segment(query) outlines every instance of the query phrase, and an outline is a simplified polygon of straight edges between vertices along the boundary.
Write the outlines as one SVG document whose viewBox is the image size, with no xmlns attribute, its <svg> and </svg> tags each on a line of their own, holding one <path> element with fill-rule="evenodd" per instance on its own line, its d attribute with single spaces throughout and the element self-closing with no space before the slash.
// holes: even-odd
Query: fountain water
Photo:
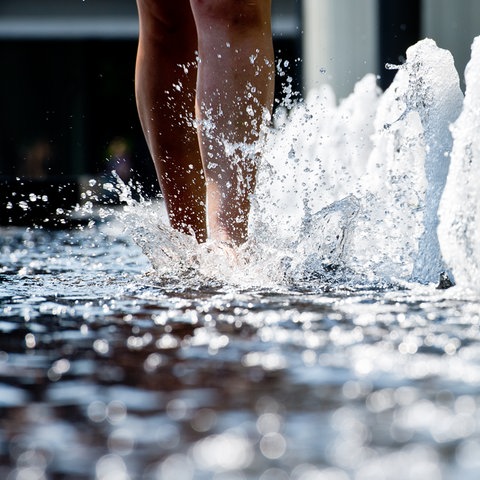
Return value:
<svg viewBox="0 0 480 480">
<path fill-rule="evenodd" d="M 411 47 L 390 88 L 382 95 L 372 74 L 360 80 L 351 96 L 337 104 L 330 87 L 322 87 L 302 101 L 276 113 L 275 124 L 263 140 L 257 191 L 253 200 L 249 241 L 233 255 L 213 243 L 201 245 L 166 226 L 158 201 L 134 200 L 128 187 L 120 184 L 121 209 L 94 208 L 94 190 L 100 183 L 91 180 L 84 207 L 87 217 L 96 212 L 103 222 L 84 222 L 74 231 L 2 229 L 0 253 L 0 478 L 31 478 L 186 480 L 334 480 L 477 479 L 480 466 L 479 394 L 480 322 L 477 280 L 480 267 L 477 173 L 479 160 L 480 40 L 475 40 L 466 77 L 467 89 L 464 99 L 450 54 L 427 39 Z M 443 270 L 458 283 L 454 288 L 439 291 L 435 286 Z"/>
<path fill-rule="evenodd" d="M 478 136 L 480 101 L 479 89 L 480 85 L 480 38 L 476 37 L 472 47 L 472 58 L 466 69 L 466 93 L 462 111 L 459 118 L 451 127 L 453 135 L 454 143 L 451 153 L 451 164 L 446 186 L 442 199 L 440 212 L 441 222 L 439 232 L 442 251 L 446 260 L 454 272 L 455 280 L 462 285 L 477 288 L 480 270 L 479 211 L 480 190 L 476 178 L 477 167 L 480 160 L 480 140 Z"/>
<path fill-rule="evenodd" d="M 289 110 L 279 109 L 274 120 L 274 126 L 263 141 L 257 188 L 253 201 L 249 243 L 238 253 L 243 260 L 231 271 L 222 259 L 216 271 L 211 248 L 200 247 L 162 226 L 163 234 L 158 231 L 156 214 L 150 217 L 151 231 L 146 233 L 142 220 L 142 234 L 135 230 L 135 220 L 126 222 L 133 236 L 148 247 L 146 251 L 158 271 L 174 271 L 182 265 L 213 278 L 257 284 L 297 280 L 314 276 L 333 282 L 394 284 L 400 282 L 436 283 L 444 270 L 456 278 L 463 269 L 470 268 L 466 259 L 447 251 L 460 249 L 459 245 L 473 240 L 453 240 L 451 231 L 462 237 L 465 227 L 453 218 L 453 204 L 465 205 L 459 195 L 474 195 L 459 185 L 464 177 L 456 173 L 456 188 L 450 187 L 447 192 L 450 217 L 444 212 L 442 254 L 438 236 L 438 209 L 448 174 L 452 151 L 454 163 L 471 142 L 463 138 L 463 127 L 455 127 L 455 147 L 450 128 L 464 108 L 460 121 L 473 125 L 472 93 L 473 74 L 467 75 L 467 100 L 463 108 L 463 96 L 451 54 L 428 39 L 408 49 L 405 65 L 388 67 L 399 69 L 394 81 L 384 95 L 378 90 L 374 76 L 368 75 L 358 83 L 353 93 L 337 106 L 332 90 L 327 85 L 309 93 L 305 101 L 294 105 Z M 464 220 L 469 221 L 474 213 L 473 200 L 469 200 L 470 209 Z M 165 244 L 173 242 L 171 252 L 165 255 Z M 468 72 L 475 71 L 475 55 Z M 462 191 L 453 202 L 456 191 Z"/>
</svg>

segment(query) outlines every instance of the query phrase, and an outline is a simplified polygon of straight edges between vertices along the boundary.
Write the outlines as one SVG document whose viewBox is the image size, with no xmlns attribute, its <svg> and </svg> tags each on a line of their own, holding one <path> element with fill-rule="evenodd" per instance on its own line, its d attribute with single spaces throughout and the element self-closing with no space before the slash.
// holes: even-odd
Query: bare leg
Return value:
<svg viewBox="0 0 480 480">
<path fill-rule="evenodd" d="M 194 232 L 198 241 L 206 241 L 205 182 L 196 133 L 188 117 L 192 118 L 194 114 L 195 97 L 197 36 L 189 0 L 137 0 L 140 23 L 140 32 L 136 70 L 136 96 L 140 119 L 153 160 L 164 197 L 171 225 L 182 232 L 189 233 Z"/>
<path fill-rule="evenodd" d="M 206 180 L 209 235 L 213 239 L 231 241 L 236 244 L 244 242 L 247 237 L 250 196 L 255 187 L 256 163 L 255 155 L 247 152 L 245 147 L 253 146 L 258 137 L 263 115 L 271 109 L 273 102 L 274 78 L 274 64 L 270 18 L 271 0 L 190 0 L 198 32 L 199 64 L 197 86 L 197 116 L 200 121 L 199 131 L 200 147 Z M 243 147 L 226 150 L 225 143 Z"/>
</svg>

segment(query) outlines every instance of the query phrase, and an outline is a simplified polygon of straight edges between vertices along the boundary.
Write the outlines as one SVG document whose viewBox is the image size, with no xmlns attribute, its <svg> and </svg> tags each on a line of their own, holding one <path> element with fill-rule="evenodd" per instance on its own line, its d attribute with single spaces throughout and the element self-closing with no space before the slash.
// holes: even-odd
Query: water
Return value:
<svg viewBox="0 0 480 480">
<path fill-rule="evenodd" d="M 0 477 L 7 479 L 316 480 L 477 479 L 480 471 L 480 298 L 476 281 L 479 262 L 477 231 L 478 93 L 480 42 L 474 43 L 464 99 L 450 54 L 428 40 L 412 47 L 391 88 L 381 95 L 371 75 L 360 81 L 351 97 L 337 105 L 327 86 L 287 113 L 277 115 L 275 128 L 266 138 L 252 218 L 250 241 L 235 253 L 214 244 L 198 246 L 190 238 L 171 231 L 158 217 L 163 207 L 155 201 L 132 200 L 126 187 L 119 191 L 125 205 L 110 212 L 90 201 L 95 195 L 89 191 L 83 209 L 98 220 L 75 230 L 2 229 L 0 244 Z M 446 290 L 436 288 L 442 271 L 457 285 Z"/>
</svg>

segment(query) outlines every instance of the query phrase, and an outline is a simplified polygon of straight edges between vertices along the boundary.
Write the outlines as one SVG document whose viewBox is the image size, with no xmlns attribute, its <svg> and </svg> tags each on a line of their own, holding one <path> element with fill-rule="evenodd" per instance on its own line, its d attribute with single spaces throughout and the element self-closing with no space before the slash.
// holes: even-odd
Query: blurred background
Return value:
<svg viewBox="0 0 480 480">
<path fill-rule="evenodd" d="M 82 176 L 95 176 L 116 167 L 120 176 L 130 178 L 132 170 L 150 194 L 157 193 L 156 179 L 137 117 L 134 94 L 134 68 L 138 30 L 135 0 L 0 0 L 0 174 L 4 192 L 9 179 L 17 177 L 32 179 L 57 179 L 59 183 Z M 438 45 L 451 51 L 462 78 L 474 36 L 480 33 L 480 1 L 471 0 L 273 0 L 273 26 L 276 57 L 283 60 L 284 69 L 301 95 L 322 83 L 332 85 L 339 99 L 346 97 L 352 90 L 355 83 L 367 73 L 376 73 L 383 90 L 390 84 L 394 72 L 384 70 L 385 63 L 402 63 L 408 46 L 427 36 L 436 40 Z M 279 80 L 276 98 L 282 96 Z"/>
</svg>

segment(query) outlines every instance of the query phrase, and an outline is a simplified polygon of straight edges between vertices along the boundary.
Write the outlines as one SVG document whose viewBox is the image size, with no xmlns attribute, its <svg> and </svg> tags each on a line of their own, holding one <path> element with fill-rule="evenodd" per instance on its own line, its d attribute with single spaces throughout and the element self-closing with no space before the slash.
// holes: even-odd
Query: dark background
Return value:
<svg viewBox="0 0 480 480">
<path fill-rule="evenodd" d="M 143 137 L 137 115 L 134 93 L 134 69 L 137 41 L 131 35 L 127 38 L 49 38 L 47 34 L 41 38 L 22 38 L 20 34 L 0 39 L 1 76 L 0 81 L 0 176 L 34 176 L 28 166 L 28 158 L 37 158 L 48 176 L 96 175 L 111 168 L 107 160 L 111 154 L 109 147 L 114 139 L 121 139 L 127 151 L 133 172 L 146 189 L 156 193 L 158 189 L 153 168 Z M 379 2 L 379 35 L 380 49 L 379 70 L 386 62 L 399 63 L 405 54 L 405 49 L 418 39 L 420 27 L 420 0 L 391 0 Z M 277 32 L 273 38 L 277 58 L 290 61 L 286 73 L 292 77 L 294 89 L 300 92 L 302 87 L 301 70 L 301 1 L 291 0 L 288 6 L 290 17 L 293 12 L 299 22 L 297 28 L 286 33 Z M 379 80 L 381 88 L 386 88 L 391 80 L 387 71 Z M 277 99 L 281 100 L 284 77 L 277 78 Z M 97 4 L 87 4 L 98 9 L 104 3 L 104 10 L 108 11 L 107 0 L 97 0 Z M 24 3 L 34 15 L 35 5 L 31 0 L 16 0 Z M 130 14 L 135 2 L 120 2 Z M 82 3 L 66 0 L 65 5 L 79 9 Z M 8 13 L 8 2 L 0 7 Z M 53 9 L 55 1 L 49 0 Z"/>
</svg>

